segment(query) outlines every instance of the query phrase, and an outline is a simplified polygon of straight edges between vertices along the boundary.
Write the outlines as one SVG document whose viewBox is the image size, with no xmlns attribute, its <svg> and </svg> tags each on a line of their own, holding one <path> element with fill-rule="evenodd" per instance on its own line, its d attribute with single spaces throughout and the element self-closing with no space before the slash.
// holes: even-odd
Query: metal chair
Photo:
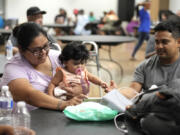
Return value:
<svg viewBox="0 0 180 135">
<path fill-rule="evenodd" d="M 108 71 L 110 70 L 108 70 L 101 65 L 100 65 L 99 61 L 98 46 L 95 42 L 91 41 L 85 41 L 81 43 L 85 45 L 89 45 L 93 46 L 93 50 L 89 51 L 90 52 L 90 56 L 94 56 L 96 59 L 97 74 L 99 78 L 101 77 L 100 72 L 100 68 L 107 72 L 110 77 L 111 81 L 112 80 L 112 76 L 110 72 Z M 101 98 L 103 96 L 103 92 L 101 88 L 102 87 L 99 87 L 100 95 Z M 89 64 L 88 64 L 88 66 L 94 66 Z"/>
<path fill-rule="evenodd" d="M 57 43 L 51 43 L 50 48 L 51 49 L 56 50 L 61 52 L 62 49 L 61 48 L 59 44 Z"/>
</svg>

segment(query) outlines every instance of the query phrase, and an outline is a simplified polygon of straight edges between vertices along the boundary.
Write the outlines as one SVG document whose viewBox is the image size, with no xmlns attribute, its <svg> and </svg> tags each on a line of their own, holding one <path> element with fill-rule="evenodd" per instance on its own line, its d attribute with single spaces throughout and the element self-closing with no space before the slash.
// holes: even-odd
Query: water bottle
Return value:
<svg viewBox="0 0 180 135">
<path fill-rule="evenodd" d="M 6 59 L 9 60 L 13 57 L 13 46 L 10 39 L 9 41 L 8 39 L 6 46 Z"/>
<path fill-rule="evenodd" d="M 17 103 L 17 108 L 14 110 L 13 115 L 13 123 L 15 135 L 26 135 L 27 133 L 26 131 L 30 129 L 30 118 L 31 120 L 30 114 L 26 106 L 26 103 L 24 101 L 20 101 L 18 102 Z"/>
<path fill-rule="evenodd" d="M 6 124 L 11 125 L 12 123 L 12 115 L 11 117 L 13 106 L 13 99 L 9 90 L 9 87 L 7 86 L 2 86 L 0 100 L 0 123 L 2 124 Z"/>
</svg>

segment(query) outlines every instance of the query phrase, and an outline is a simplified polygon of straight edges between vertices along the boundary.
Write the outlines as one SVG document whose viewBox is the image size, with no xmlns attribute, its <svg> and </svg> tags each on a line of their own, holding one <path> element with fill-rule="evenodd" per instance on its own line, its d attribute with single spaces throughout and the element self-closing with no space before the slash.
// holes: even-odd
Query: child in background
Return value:
<svg viewBox="0 0 180 135">
<path fill-rule="evenodd" d="M 64 88 L 62 87 L 67 87 L 67 86 L 73 89 L 73 82 L 82 86 L 82 93 L 86 95 L 89 93 L 89 81 L 95 84 L 100 86 L 105 89 L 108 89 L 108 85 L 106 83 L 90 73 L 86 70 L 85 65 L 87 61 L 89 58 L 89 53 L 85 46 L 78 42 L 72 42 L 68 44 L 64 47 L 64 48 L 61 55 L 59 57 L 60 63 L 64 65 L 63 66 L 57 68 L 57 71 L 55 75 L 51 81 L 48 88 L 48 94 L 52 96 L 58 97 L 64 100 L 68 99 L 67 98 L 66 91 L 62 89 Z"/>
</svg>

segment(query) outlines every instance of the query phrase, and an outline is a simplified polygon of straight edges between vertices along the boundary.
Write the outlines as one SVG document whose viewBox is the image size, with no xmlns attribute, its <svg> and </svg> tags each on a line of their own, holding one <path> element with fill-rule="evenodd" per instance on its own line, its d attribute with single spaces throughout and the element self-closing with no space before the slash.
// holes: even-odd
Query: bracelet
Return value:
<svg viewBox="0 0 180 135">
<path fill-rule="evenodd" d="M 60 106 L 61 106 L 62 101 L 60 100 L 59 99 L 57 106 L 57 110 L 61 110 Z"/>
</svg>

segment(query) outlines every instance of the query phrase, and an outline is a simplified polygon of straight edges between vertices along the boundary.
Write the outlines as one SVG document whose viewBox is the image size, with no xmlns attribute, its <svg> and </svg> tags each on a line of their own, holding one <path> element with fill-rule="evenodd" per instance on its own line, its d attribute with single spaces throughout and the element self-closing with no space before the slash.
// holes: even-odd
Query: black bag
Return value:
<svg viewBox="0 0 180 135">
<path fill-rule="evenodd" d="M 171 134 L 175 135 L 179 135 L 180 133 L 180 91 L 177 87 L 175 88 L 166 88 L 168 87 L 161 89 L 158 91 L 166 97 L 165 99 L 160 99 L 156 94 L 157 91 L 151 92 L 149 92 L 142 94 L 132 106 L 131 108 L 127 109 L 125 113 L 128 118 L 140 125 L 142 131 L 148 135 L 161 135 L 159 134 L 166 135 L 171 135 Z"/>
</svg>

